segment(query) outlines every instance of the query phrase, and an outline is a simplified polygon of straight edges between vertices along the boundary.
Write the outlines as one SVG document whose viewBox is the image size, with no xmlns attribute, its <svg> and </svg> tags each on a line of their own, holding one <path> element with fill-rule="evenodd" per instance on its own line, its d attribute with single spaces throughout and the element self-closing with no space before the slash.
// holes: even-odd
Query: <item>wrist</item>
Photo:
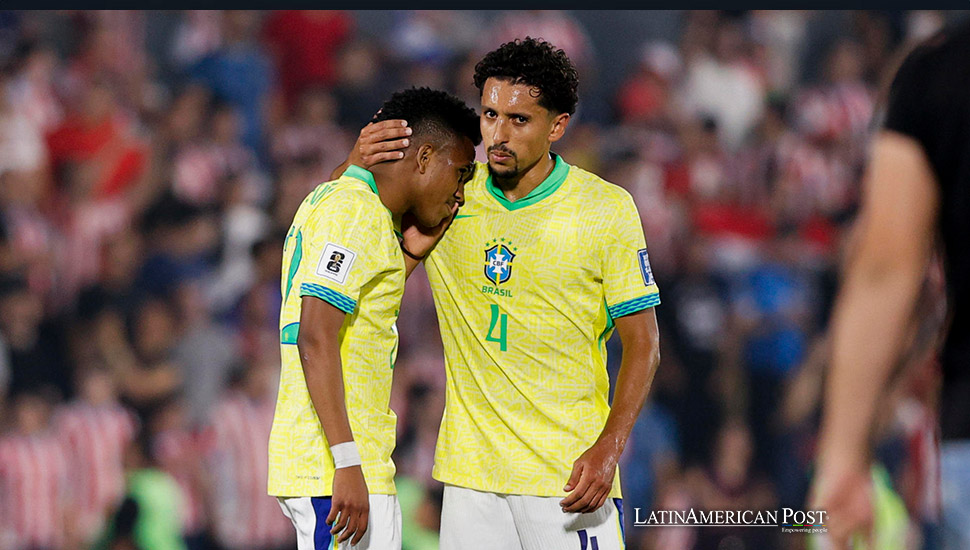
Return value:
<svg viewBox="0 0 970 550">
<path fill-rule="evenodd" d="M 829 426 L 823 426 L 822 433 L 819 438 L 817 456 L 817 463 L 827 466 L 837 466 L 843 468 L 868 468 L 869 455 L 865 437 L 850 436 L 845 429 L 839 428 L 834 429 Z"/>
<path fill-rule="evenodd" d="M 605 439 L 600 438 L 593 446 L 599 449 L 600 456 L 604 458 L 612 464 L 618 464 L 624 448 L 623 443 L 613 438 Z"/>
<path fill-rule="evenodd" d="M 413 253 L 407 249 L 403 242 L 400 244 L 401 248 L 404 254 L 410 258 L 416 261 L 422 261 L 426 259 L 427 255 L 420 256 Z"/>
<path fill-rule="evenodd" d="M 627 437 L 615 432 L 618 430 L 608 430 L 601 433 L 597 439 L 595 444 L 611 450 L 617 453 L 622 453 L 626 443 Z"/>
<path fill-rule="evenodd" d="M 356 466 L 360 466 L 362 462 L 356 443 L 352 441 L 351 441 L 330 446 L 330 449 L 333 459 L 335 469 L 341 469 Z"/>
<path fill-rule="evenodd" d="M 868 471 L 868 459 L 867 454 L 863 452 L 836 450 L 827 450 L 823 449 L 819 451 L 816 463 L 820 470 L 831 471 Z"/>
</svg>

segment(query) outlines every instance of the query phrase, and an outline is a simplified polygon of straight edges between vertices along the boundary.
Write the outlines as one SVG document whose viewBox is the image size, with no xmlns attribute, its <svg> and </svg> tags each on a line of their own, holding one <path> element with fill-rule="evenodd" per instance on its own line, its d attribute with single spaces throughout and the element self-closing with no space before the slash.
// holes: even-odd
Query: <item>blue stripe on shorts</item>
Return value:
<svg viewBox="0 0 970 550">
<path fill-rule="evenodd" d="M 621 537 L 625 543 L 625 531 L 624 518 L 623 507 L 621 498 L 614 498 L 614 503 L 616 507 L 618 514 L 618 518 L 620 527 Z"/>
<path fill-rule="evenodd" d="M 314 534 L 314 550 L 333 550 L 335 541 L 330 532 L 330 526 L 325 522 L 330 512 L 332 503 L 332 497 L 311 497 L 311 502 L 316 519 Z"/>
</svg>

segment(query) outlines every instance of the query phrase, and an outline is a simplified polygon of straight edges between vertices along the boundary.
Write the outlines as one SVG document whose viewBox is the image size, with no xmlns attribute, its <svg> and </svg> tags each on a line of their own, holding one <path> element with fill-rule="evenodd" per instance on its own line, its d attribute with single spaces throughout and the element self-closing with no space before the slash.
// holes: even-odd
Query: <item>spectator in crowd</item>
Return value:
<svg viewBox="0 0 970 550">
<path fill-rule="evenodd" d="M 624 498 L 644 510 L 659 508 L 656 497 L 667 482 L 678 475 L 681 461 L 680 442 L 675 418 L 663 406 L 656 403 L 647 403 L 631 433 L 631 440 L 621 459 L 620 465 L 624 472 L 623 487 Z M 623 514 L 625 532 L 633 533 L 636 511 L 632 514 Z"/>
<path fill-rule="evenodd" d="M 71 467 L 69 472 L 76 536 L 85 545 L 90 544 L 101 531 L 108 516 L 122 495 L 125 484 L 123 462 L 125 450 L 137 433 L 138 422 L 133 414 L 119 402 L 112 373 L 102 367 L 89 367 L 77 374 L 77 399 L 57 409 L 54 424 L 65 451 L 71 458 Z"/>
<path fill-rule="evenodd" d="M 184 384 L 182 395 L 185 399 L 192 422 L 198 424 L 206 421 L 224 388 L 225 381 L 241 356 L 234 340 L 234 334 L 221 324 L 215 321 L 207 308 L 208 303 L 200 278 L 193 277 L 183 280 L 175 290 L 172 299 L 176 306 L 174 336 L 175 341 L 171 349 L 172 362 L 180 369 L 180 378 L 191 383 Z"/>
<path fill-rule="evenodd" d="M 480 45 L 479 50 L 488 51 L 496 44 L 500 44 L 519 38 L 530 36 L 543 39 L 562 48 L 580 73 L 580 80 L 585 81 L 595 76 L 589 72 L 595 69 L 592 65 L 593 55 L 593 47 L 586 30 L 575 18 L 563 10 L 530 10 L 511 13 L 507 13 L 495 21 L 490 32 L 482 36 L 488 41 Z"/>
<path fill-rule="evenodd" d="M 347 128 L 356 128 L 369 121 L 375 112 L 375 106 L 379 107 L 392 88 L 387 80 L 382 77 L 383 63 L 381 51 L 373 45 L 364 41 L 354 41 L 347 45 L 341 52 L 338 59 L 339 79 L 334 91 L 335 95 L 338 99 L 339 110 L 338 121 Z"/>
<path fill-rule="evenodd" d="M 71 548 L 84 542 L 74 538 L 68 528 L 75 522 L 71 515 L 71 492 L 68 475 L 72 464 L 51 423 L 51 412 L 56 395 L 47 387 L 19 391 L 11 400 L 10 412 L 13 419 L 11 429 L 0 438 L 0 546 L 17 550 L 59 548 Z"/>
<path fill-rule="evenodd" d="M 766 471 L 778 466 L 779 455 L 785 456 L 774 423 L 774 413 L 777 409 L 782 387 L 804 358 L 811 305 L 814 301 L 813 290 L 810 280 L 797 268 L 799 246 L 778 238 L 770 243 L 768 253 L 751 271 L 740 278 L 732 291 L 731 306 L 733 337 L 738 340 L 737 352 L 743 356 L 736 359 L 747 367 L 746 372 L 750 416 L 756 440 L 755 464 Z M 795 238 L 790 233 L 787 239 Z"/>
<path fill-rule="evenodd" d="M 145 431 L 127 446 L 125 456 L 126 485 L 123 499 L 111 519 L 102 537 L 93 548 L 97 550 L 134 550 L 150 548 L 154 550 L 188 550 L 181 535 L 180 509 L 183 504 L 183 496 L 178 485 L 172 477 L 158 467 L 154 439 L 149 431 Z"/>
<path fill-rule="evenodd" d="M 728 419 L 721 428 L 718 434 L 712 460 L 707 467 L 692 469 L 686 475 L 700 510 L 770 510 L 775 508 L 773 489 L 764 477 L 753 468 L 754 446 L 752 434 L 744 422 Z M 745 529 L 741 527 L 724 526 L 698 530 L 696 548 L 701 550 L 721 548 L 725 539 L 734 539 L 741 542 L 742 547 L 769 548 L 777 544 L 778 532 L 759 529 Z"/>
<path fill-rule="evenodd" d="M 210 535 L 212 478 L 203 459 L 212 452 L 213 438 L 210 431 L 195 427 L 191 422 L 188 408 L 181 397 L 175 397 L 163 405 L 156 414 L 151 427 L 157 434 L 155 445 L 159 467 L 170 475 L 178 485 L 184 498 L 180 511 L 181 531 L 188 550 L 204 550 L 214 547 L 215 543 Z"/>
<path fill-rule="evenodd" d="M 418 480 L 405 476 L 398 476 L 395 481 L 402 508 L 402 550 L 437 550 L 439 546 L 440 515 L 443 496 L 443 487 L 436 485 L 430 488 Z"/>
<path fill-rule="evenodd" d="M 251 149 L 241 143 L 242 120 L 237 109 L 226 103 L 218 103 L 211 107 L 211 113 L 203 125 L 209 129 L 207 135 L 201 136 L 194 146 L 189 146 L 181 150 L 175 159 L 172 185 L 176 198 L 198 206 L 209 206 L 218 201 L 223 195 L 227 182 L 239 177 L 250 177 L 249 173 L 255 170 L 256 159 Z"/>
<path fill-rule="evenodd" d="M 260 20 L 256 12 L 230 11 L 222 18 L 222 27 L 223 46 L 199 60 L 189 71 L 192 77 L 211 89 L 215 95 L 239 109 L 242 119 L 243 142 L 254 151 L 261 153 L 264 141 L 262 116 L 266 101 L 273 88 L 273 68 L 271 62 L 258 38 Z"/>
<path fill-rule="evenodd" d="M 8 390 L 11 394 L 48 387 L 58 392 L 57 400 L 73 395 L 70 368 L 64 353 L 64 336 L 50 321 L 45 320 L 41 296 L 31 290 L 22 278 L 12 276 L 0 281 L 0 334 L 3 338 L 5 359 L 10 369 L 10 378 Z"/>
<path fill-rule="evenodd" d="M 713 117 L 720 131 L 719 138 L 726 147 L 733 151 L 739 147 L 762 113 L 765 92 L 763 83 L 745 57 L 745 44 L 740 22 L 720 20 L 714 32 L 714 44 L 707 50 L 687 62 L 686 72 L 683 92 L 688 106 L 695 113 Z"/>
<path fill-rule="evenodd" d="M 279 80 L 287 105 L 293 105 L 306 90 L 313 87 L 330 88 L 336 84 L 338 77 L 338 52 L 353 35 L 355 22 L 348 12 L 329 10 L 281 10 L 269 16 L 264 25 L 263 33 L 274 57 L 279 71 Z"/>
<path fill-rule="evenodd" d="M 673 391 L 668 390 L 669 384 L 661 384 L 655 398 L 678 420 L 673 428 L 691 436 L 680 440 L 681 463 L 691 465 L 705 463 L 709 460 L 718 419 L 724 414 L 715 383 L 729 320 L 728 307 L 723 298 L 726 293 L 726 282 L 711 271 L 707 243 L 698 237 L 685 251 L 684 266 L 679 277 L 672 281 L 666 292 L 666 308 L 657 311 L 668 349 L 667 355 L 674 360 L 667 364 L 677 369 L 679 376 Z"/>
<path fill-rule="evenodd" d="M 123 318 L 117 313 L 102 314 L 94 328 L 93 338 L 102 360 L 107 364 L 119 381 L 119 390 L 124 402 L 133 408 L 143 420 L 148 419 L 156 407 L 175 394 L 182 383 L 181 373 L 170 357 L 171 350 L 174 340 L 174 317 L 169 303 L 157 299 L 144 300 L 133 312 L 130 322 L 130 337 Z"/>
<path fill-rule="evenodd" d="M 312 161 L 323 167 L 337 166 L 344 160 L 338 152 L 349 149 L 352 145 L 349 135 L 337 122 L 339 104 L 334 94 L 321 87 L 312 87 L 303 91 L 284 126 L 277 131 L 271 144 L 271 157 L 278 166 L 291 162 Z"/>
<path fill-rule="evenodd" d="M 408 428 L 406 432 L 400 436 L 399 443 L 395 450 L 395 457 L 399 475 L 404 475 L 426 485 L 437 485 L 431 475 L 434 459 L 433 449 L 437 437 L 441 414 L 444 410 L 443 396 L 440 388 L 433 388 L 422 383 L 410 386 L 406 399 L 408 418 L 405 424 Z"/>
<path fill-rule="evenodd" d="M 208 457 L 209 469 L 213 478 L 213 515 L 215 536 L 220 545 L 228 550 L 277 550 L 295 545 L 295 533 L 290 521 L 282 514 L 275 498 L 266 494 L 266 483 L 269 465 L 266 445 L 271 431 L 279 374 L 279 356 L 275 342 L 268 342 L 244 367 L 236 372 L 229 387 L 215 405 L 208 424 L 212 440 L 212 447 Z"/>
<path fill-rule="evenodd" d="M 118 105 L 117 90 L 107 79 L 100 78 L 84 88 L 77 102 L 77 106 L 47 137 L 52 166 L 56 173 L 63 173 L 69 166 L 69 184 L 71 193 L 78 199 L 101 199 L 118 194 L 132 185 L 145 168 L 145 151 L 143 145 L 134 139 L 131 121 L 124 118 Z"/>
<path fill-rule="evenodd" d="M 665 42 L 653 42 L 644 44 L 639 61 L 634 73 L 630 75 L 620 88 L 617 99 L 617 109 L 622 124 L 642 124 L 654 126 L 668 122 L 670 102 L 671 89 L 682 69 L 680 56 L 673 46 Z"/>
</svg>

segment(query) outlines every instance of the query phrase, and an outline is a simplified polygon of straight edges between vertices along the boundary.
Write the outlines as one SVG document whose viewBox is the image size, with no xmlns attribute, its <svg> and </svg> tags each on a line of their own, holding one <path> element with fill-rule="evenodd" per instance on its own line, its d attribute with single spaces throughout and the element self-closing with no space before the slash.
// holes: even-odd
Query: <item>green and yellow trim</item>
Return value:
<svg viewBox="0 0 970 550">
<path fill-rule="evenodd" d="M 660 304 L 660 298 L 659 293 L 654 293 L 648 295 L 625 301 L 608 307 L 608 311 L 612 319 L 635 313 L 644 309 L 656 306 Z"/>
<path fill-rule="evenodd" d="M 287 325 L 281 329 L 280 340 L 281 344 L 290 345 L 296 345 L 298 341 L 298 337 L 300 324 L 298 321 Z"/>
<path fill-rule="evenodd" d="M 314 296 L 327 302 L 347 314 L 353 314 L 356 309 L 357 301 L 341 293 L 321 285 L 309 283 L 302 283 L 300 289 L 300 296 Z"/>
<path fill-rule="evenodd" d="M 561 186 L 568 175 L 570 167 L 560 156 L 552 153 L 555 159 L 555 165 L 551 173 L 534 189 L 526 197 L 513 201 L 508 200 L 501 190 L 495 187 L 490 174 L 486 181 L 486 189 L 499 203 L 509 211 L 513 211 L 533 205 L 554 194 Z"/>
</svg>

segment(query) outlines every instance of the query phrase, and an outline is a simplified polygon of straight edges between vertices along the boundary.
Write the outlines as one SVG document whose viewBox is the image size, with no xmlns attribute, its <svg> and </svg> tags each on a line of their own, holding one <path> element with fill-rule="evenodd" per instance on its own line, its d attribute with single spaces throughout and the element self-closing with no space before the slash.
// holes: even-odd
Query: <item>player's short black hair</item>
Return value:
<svg viewBox="0 0 970 550">
<path fill-rule="evenodd" d="M 558 113 L 575 113 L 578 100 L 578 72 L 564 51 L 541 39 L 527 37 L 523 40 L 517 39 L 504 44 L 489 53 L 475 66 L 474 83 L 481 94 L 486 80 L 492 77 L 511 80 L 515 84 L 523 84 L 540 89 L 538 103 L 545 108 Z"/>
<path fill-rule="evenodd" d="M 461 136 L 468 137 L 476 147 L 481 142 L 480 123 L 478 115 L 460 99 L 443 91 L 422 87 L 408 89 L 394 93 L 383 105 L 380 111 L 373 117 L 373 122 L 397 119 L 405 119 L 413 131 L 412 136 L 426 136 L 436 140 L 453 136 Z"/>
</svg>

